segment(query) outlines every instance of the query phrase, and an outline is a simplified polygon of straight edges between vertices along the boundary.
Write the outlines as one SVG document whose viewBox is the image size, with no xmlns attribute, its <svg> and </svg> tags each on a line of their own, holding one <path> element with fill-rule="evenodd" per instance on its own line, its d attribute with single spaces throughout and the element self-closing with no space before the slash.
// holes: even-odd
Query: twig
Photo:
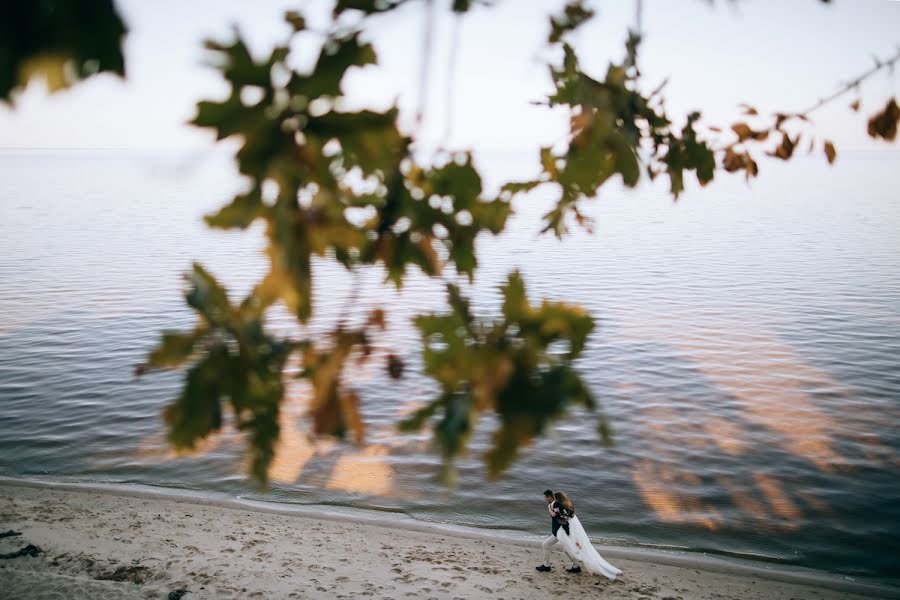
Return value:
<svg viewBox="0 0 900 600">
<path fill-rule="evenodd" d="M 635 11 L 635 33 L 639 36 L 643 36 L 642 17 L 643 12 L 642 7 L 642 0 L 636 0 Z"/>
<path fill-rule="evenodd" d="M 900 49 L 896 54 L 888 60 L 882 61 L 876 58 L 874 67 L 849 82 L 832 94 L 824 98 L 819 99 L 817 102 L 805 110 L 795 113 L 795 116 L 807 117 L 808 115 L 848 92 L 858 88 L 863 81 L 885 68 L 893 69 L 894 65 L 900 60 Z"/>
<path fill-rule="evenodd" d="M 417 127 L 421 128 L 423 122 L 428 89 L 428 78 L 431 59 L 433 52 L 433 35 L 435 16 L 435 5 L 434 0 L 426 0 L 426 24 L 422 41 L 423 49 L 422 61 L 420 68 L 420 80 L 419 105 L 416 120 Z"/>
<path fill-rule="evenodd" d="M 455 14 L 454 19 L 448 68 L 445 129 L 442 138 L 441 146 L 445 147 L 449 144 L 450 136 L 452 135 L 454 111 L 454 101 L 455 81 L 457 56 L 459 48 L 461 14 Z"/>
</svg>

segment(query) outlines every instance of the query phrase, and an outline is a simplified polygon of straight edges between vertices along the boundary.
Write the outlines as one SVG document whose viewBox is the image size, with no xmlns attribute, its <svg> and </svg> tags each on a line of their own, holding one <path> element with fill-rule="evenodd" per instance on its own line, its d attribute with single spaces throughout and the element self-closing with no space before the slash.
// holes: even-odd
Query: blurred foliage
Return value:
<svg viewBox="0 0 900 600">
<path fill-rule="evenodd" d="M 241 144 L 236 156 L 238 168 L 248 181 L 248 189 L 205 220 L 212 227 L 245 229 L 257 220 L 264 222 L 270 269 L 243 303 L 258 316 L 277 301 L 286 305 L 302 324 L 314 315 L 313 256 L 336 260 L 349 271 L 380 264 L 388 280 L 400 288 L 411 266 L 430 276 L 440 276 L 448 266 L 471 280 L 478 265 L 475 242 L 481 232 L 501 233 L 512 210 L 507 200 L 483 198 L 482 181 L 469 153 L 448 154 L 430 165 L 417 164 L 410 151 L 410 141 L 398 131 L 398 110 L 347 112 L 337 108 L 346 71 L 376 63 L 375 51 L 357 32 L 329 34 L 311 71 L 298 73 L 287 66 L 290 39 L 263 57 L 254 58 L 238 32 L 230 43 L 208 42 L 212 62 L 232 88 L 225 100 L 200 102 L 193 124 L 213 130 L 218 139 L 234 138 Z M 310 412 L 313 433 L 351 437 L 361 444 L 365 429 L 358 409 L 359 397 L 343 383 L 348 362 L 367 359 L 371 352 L 369 340 L 385 327 L 385 313 L 376 310 L 361 329 L 347 330 L 341 322 L 325 340 L 280 341 L 282 349 L 300 362 L 300 377 L 308 380 L 313 391 Z M 187 377 L 186 394 L 165 413 L 175 446 L 189 448 L 222 424 L 220 404 L 232 392 L 215 387 L 201 388 L 195 380 L 208 374 L 218 387 L 245 375 L 222 349 L 205 347 Z M 277 408 L 283 389 L 255 396 L 244 393 L 242 406 L 257 409 L 273 420 L 264 441 L 251 434 L 249 444 L 255 458 L 252 474 L 262 482 L 277 433 Z M 192 356 L 184 352 L 185 340 L 205 339 L 211 320 L 203 317 L 191 334 L 168 334 L 151 357 L 150 367 L 172 367 Z M 386 368 L 392 377 L 402 376 L 405 361 L 393 354 L 387 356 Z M 304 33 L 305 21 L 297 12 L 285 16 L 295 35 Z M 216 368 L 229 369 L 229 376 L 218 381 L 212 376 Z M 205 390 L 209 398 L 205 404 L 197 399 L 196 390 Z M 287 359 L 279 349 L 280 366 Z M 246 355 L 237 344 L 237 356 Z M 235 410 L 241 428 L 241 415 Z"/>
<path fill-rule="evenodd" d="M 192 272 L 187 276 L 188 286 L 185 296 L 188 305 L 197 313 L 198 322 L 194 330 L 188 333 L 165 333 L 160 344 L 151 354 L 148 361 L 149 367 L 168 368 L 191 362 L 181 395 L 163 411 L 170 443 L 177 449 L 192 450 L 198 441 L 221 428 L 225 409 L 230 407 L 237 428 L 248 436 L 250 455 L 250 470 L 254 477 L 263 481 L 272 458 L 274 445 L 278 438 L 278 416 L 284 390 L 282 375 L 287 356 L 299 346 L 288 340 L 275 339 L 265 332 L 263 324 L 264 310 L 254 293 L 237 306 L 230 301 L 224 288 L 202 266 L 195 264 Z"/>
<path fill-rule="evenodd" d="M 124 77 L 125 68 L 122 50 L 123 39 L 126 29 L 110 0 L 39 0 L 17 1 L 11 0 L 0 3 L 0 99 L 10 101 L 12 93 L 24 87 L 31 78 L 44 77 L 51 92 L 62 89 L 80 80 L 100 72 L 112 72 Z"/>
<path fill-rule="evenodd" d="M 640 31 L 628 32 L 623 57 L 598 77 L 584 71 L 570 38 L 596 14 L 588 1 L 572 0 L 548 20 L 552 91 L 544 104 L 569 114 L 569 127 L 564 142 L 539 149 L 540 175 L 535 180 L 506 183 L 497 198 L 486 197 L 472 154 L 441 151 L 426 160 L 415 152 L 415 137 L 398 126 L 399 109 L 347 111 L 343 86 L 348 71 L 376 66 L 377 55 L 366 35 L 370 16 L 387 13 L 416 0 L 336 0 L 327 30 L 310 32 L 300 11 L 285 13 L 291 34 L 263 56 L 254 56 L 236 29 L 231 40 L 206 42 L 211 64 L 230 87 L 225 99 L 200 101 L 193 123 L 237 144 L 236 161 L 247 187 L 205 220 L 214 229 L 245 229 L 257 222 L 263 226 L 269 269 L 240 303 L 233 303 L 223 285 L 199 264 L 187 275 L 186 302 L 198 317 L 192 332 L 166 332 L 139 372 L 152 368 L 185 368 L 184 389 L 163 412 L 170 442 L 177 449 L 190 450 L 229 420 L 246 435 L 251 476 L 264 485 L 279 436 L 279 411 L 285 396 L 286 370 L 296 372 L 309 388 L 310 433 L 365 441 L 359 396 L 348 383 L 347 373 L 363 361 L 382 360 L 388 377 L 399 378 L 408 370 L 404 357 L 378 347 L 389 317 L 380 309 L 360 315 L 354 286 L 344 313 L 326 335 L 296 339 L 268 333 L 265 318 L 272 305 L 283 304 L 303 326 L 316 314 L 314 283 L 320 263 L 334 260 L 351 273 L 373 268 L 384 273 L 385 281 L 401 287 L 411 268 L 433 278 L 457 275 L 471 282 L 478 267 L 476 242 L 485 234 L 501 234 L 512 212 L 511 198 L 540 186 L 555 186 L 559 199 L 544 218 L 544 230 L 563 237 L 573 222 L 591 228 L 583 207 L 612 179 L 634 188 L 644 179 L 666 178 L 673 198 L 679 198 L 691 173 L 704 186 L 720 172 L 757 176 L 761 157 L 790 161 L 803 143 L 833 163 L 838 155 L 833 143 L 810 133 L 810 114 L 900 60 L 900 54 L 882 62 L 804 111 L 764 115 L 745 103 L 741 120 L 725 128 L 704 124 L 699 111 L 672 117 L 664 110 L 665 81 L 647 90 L 638 65 Z M 573 406 L 594 412 L 600 439 L 610 441 L 610 428 L 574 365 L 594 328 L 594 321 L 581 307 L 547 301 L 535 306 L 528 300 L 522 275 L 513 271 L 501 288 L 503 303 L 499 316 L 476 318 L 460 286 L 447 281 L 448 312 L 418 315 L 413 322 L 421 335 L 423 372 L 439 383 L 440 393 L 399 425 L 403 431 L 433 428 L 436 445 L 448 466 L 463 453 L 480 419 L 495 423 L 492 446 L 484 457 L 488 475 L 496 478 L 513 463 L 519 453 Z M 125 29 L 110 0 L 38 0 L 0 5 L 0 98 L 8 101 L 31 77 L 46 76 L 51 91 L 103 70 L 123 75 L 122 42 Z M 895 141 L 900 112 L 894 98 L 867 122 L 872 138 Z M 297 71 L 290 59 L 297 38 L 318 42 L 318 55 L 309 71 Z M 483 0 L 444 0 L 443 5 L 458 16 L 488 2 Z"/>
<path fill-rule="evenodd" d="M 401 424 L 401 430 L 418 430 L 433 416 L 439 417 L 435 426 L 436 439 L 449 467 L 454 457 L 463 452 L 477 420 L 484 412 L 492 412 L 499 420 L 491 449 L 485 456 L 489 476 L 496 477 L 512 463 L 520 449 L 542 433 L 551 421 L 561 416 L 572 404 L 595 409 L 594 397 L 571 364 L 581 354 L 595 322 L 581 307 L 544 301 L 539 307 L 532 307 L 526 296 L 524 283 L 519 272 L 512 272 L 501 290 L 503 296 L 502 319 L 491 321 L 474 318 L 469 302 L 455 285 L 447 285 L 449 314 L 419 316 L 414 321 L 422 337 L 425 373 L 438 381 L 442 390 L 440 395 Z"/>
<path fill-rule="evenodd" d="M 545 217 L 545 231 L 550 230 L 560 237 L 567 232 L 568 217 L 572 215 L 579 224 L 588 225 L 589 221 L 579 209 L 579 201 L 596 197 L 599 188 L 617 174 L 626 186 L 633 187 L 640 181 L 642 159 L 650 179 L 663 172 L 670 178 L 672 195 L 677 198 L 684 188 L 684 171 L 694 171 L 700 183 L 704 185 L 713 179 L 716 164 L 712 149 L 698 137 L 694 125 L 701 115 L 693 112 L 679 133 L 662 109 L 658 92 L 643 96 L 635 89 L 639 74 L 635 61 L 640 38 L 632 32 L 626 43 L 626 56 L 622 63 L 610 65 L 602 82 L 581 71 L 575 51 L 568 43 L 562 41 L 563 57 L 562 64 L 549 67 L 556 92 L 548 98 L 549 107 L 562 106 L 570 110 L 570 134 L 567 148 L 561 154 L 549 147 L 541 148 L 540 157 L 543 173 L 539 180 L 508 184 L 503 191 L 512 194 L 527 191 L 540 184 L 553 183 L 560 189 L 559 202 Z M 560 21 L 550 20 L 554 31 L 549 40 L 561 39 L 573 27 L 557 29 Z M 576 24 L 585 22 L 583 17 Z"/>
</svg>

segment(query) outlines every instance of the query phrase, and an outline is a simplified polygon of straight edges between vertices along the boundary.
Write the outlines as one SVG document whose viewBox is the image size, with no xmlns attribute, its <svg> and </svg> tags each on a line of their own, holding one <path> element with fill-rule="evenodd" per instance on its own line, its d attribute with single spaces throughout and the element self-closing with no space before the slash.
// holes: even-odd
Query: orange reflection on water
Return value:
<svg viewBox="0 0 900 600">
<path fill-rule="evenodd" d="M 805 364 L 793 351 L 776 337 L 764 335 L 763 331 L 719 330 L 715 338 L 703 336 L 679 336 L 674 344 L 692 358 L 694 365 L 721 390 L 739 402 L 746 418 L 760 424 L 770 431 L 778 434 L 778 440 L 788 451 L 807 460 L 823 471 L 831 471 L 840 458 L 833 448 L 832 437 L 839 429 L 838 424 L 827 414 L 818 408 L 803 388 L 807 386 L 835 386 L 834 381 L 826 374 Z"/>
<path fill-rule="evenodd" d="M 325 487 L 329 489 L 379 496 L 393 495 L 394 490 L 393 481 L 393 469 L 387 461 L 388 449 L 381 446 L 371 445 L 360 451 L 347 453 L 340 456 L 331 473 L 330 478 Z"/>
<path fill-rule="evenodd" d="M 141 460 L 162 461 L 186 457 L 195 457 L 210 453 L 222 447 L 237 443 L 242 439 L 240 433 L 229 423 L 225 423 L 220 431 L 212 433 L 205 438 L 197 441 L 193 449 L 175 449 L 169 444 L 165 434 L 161 432 L 147 436 L 141 442 L 138 448 L 134 453 L 134 457 Z"/>
<path fill-rule="evenodd" d="M 743 488 L 731 477 L 726 475 L 717 476 L 717 483 L 720 485 L 728 492 L 732 502 L 744 515 L 750 517 L 755 523 L 756 527 L 767 530 L 774 529 L 774 525 L 767 507 L 758 497 L 758 496 Z"/>
<path fill-rule="evenodd" d="M 871 427 L 838 422 L 828 406 L 817 406 L 813 390 L 847 390 L 826 373 L 806 363 L 790 346 L 761 324 L 736 320 L 734 314 L 696 311 L 682 315 L 663 310 L 651 315 L 630 313 L 624 335 L 646 349 L 649 340 L 701 372 L 736 412 L 731 418 L 677 398 L 668 403 L 657 400 L 640 408 L 649 456 L 636 467 L 632 478 L 645 503 L 664 521 L 693 523 L 713 529 L 721 525 L 721 514 L 696 499 L 709 494 L 709 485 L 718 486 L 729 496 L 732 506 L 763 529 L 795 529 L 804 517 L 804 509 L 829 514 L 828 504 L 811 495 L 797 493 L 776 476 L 768 473 L 713 473 L 702 481 L 690 475 L 695 463 L 685 459 L 684 453 L 696 454 L 698 447 L 703 455 L 736 457 L 775 445 L 825 472 L 849 468 L 851 461 L 840 453 L 838 441 L 855 438 L 853 430 L 871 432 Z M 622 384 L 629 396 L 658 398 L 661 390 L 644 388 L 642 372 L 635 374 L 634 382 Z M 877 437 L 869 435 L 861 449 L 870 460 L 886 449 Z M 755 433 L 747 425 L 759 425 L 771 435 Z"/>
<path fill-rule="evenodd" d="M 300 390 L 298 385 L 290 385 L 286 386 L 285 396 L 279 414 L 279 439 L 274 451 L 273 460 L 268 471 L 268 476 L 274 481 L 291 484 L 299 480 L 307 463 L 316 454 L 316 450 L 308 435 L 298 430 L 298 423 L 308 409 L 309 390 Z"/>
<path fill-rule="evenodd" d="M 784 520 L 799 520 L 803 516 L 801 511 L 791 500 L 779 481 L 772 476 L 756 473 L 754 477 L 757 489 L 761 492 L 767 503 L 773 512 Z"/>
<path fill-rule="evenodd" d="M 738 456 L 747 451 L 747 442 L 744 438 L 740 429 L 736 424 L 723 418 L 714 415 L 710 415 L 702 422 L 702 426 L 707 436 L 715 443 L 717 447 L 730 456 Z"/>
<path fill-rule="evenodd" d="M 386 444 L 374 443 L 360 447 L 339 443 L 331 438 L 313 438 L 300 427 L 308 422 L 306 416 L 310 394 L 302 382 L 289 382 L 279 415 L 279 437 L 268 473 L 270 480 L 285 484 L 301 483 L 308 468 L 313 472 L 306 482 L 329 489 L 378 496 L 412 496 L 409 492 L 398 492 L 394 485 L 394 469 L 390 462 L 390 450 Z M 156 462 L 170 460 L 186 454 L 201 455 L 218 449 L 243 455 L 243 446 L 247 443 L 245 437 L 233 427 L 231 415 L 226 415 L 226 422 L 221 431 L 201 440 L 193 451 L 178 453 L 172 450 L 161 432 L 143 439 L 136 454 L 137 458 Z M 248 466 L 245 460 L 239 467 L 244 475 Z M 324 475 L 320 472 L 324 466 L 327 470 Z M 320 469 L 317 474 L 313 467 Z"/>
<path fill-rule="evenodd" d="M 713 507 L 699 501 L 694 497 L 678 493 L 675 488 L 685 484 L 695 486 L 700 484 L 700 479 L 695 474 L 671 467 L 645 458 L 638 466 L 634 474 L 634 481 L 644 500 L 656 513 L 659 518 L 665 522 L 690 523 L 704 526 L 711 530 L 715 530 L 722 519 L 720 513 Z"/>
</svg>

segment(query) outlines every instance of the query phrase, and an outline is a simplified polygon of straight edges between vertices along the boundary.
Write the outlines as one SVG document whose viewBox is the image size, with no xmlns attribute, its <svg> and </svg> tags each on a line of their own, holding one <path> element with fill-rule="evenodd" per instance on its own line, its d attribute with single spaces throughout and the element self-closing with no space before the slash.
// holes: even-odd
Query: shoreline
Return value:
<svg viewBox="0 0 900 600">
<path fill-rule="evenodd" d="M 268 533 L 254 544 L 268 544 L 289 550 L 295 549 L 298 544 L 290 532 L 312 528 L 327 540 L 335 528 L 340 529 L 341 535 L 363 533 L 359 540 L 380 539 L 381 546 L 392 547 L 388 541 L 400 539 L 417 549 L 407 558 L 414 561 L 420 553 L 428 554 L 429 548 L 455 547 L 454 555 L 471 555 L 477 547 L 486 556 L 491 555 L 484 547 L 496 550 L 505 557 L 515 553 L 521 560 L 504 564 L 497 560 L 497 566 L 489 571 L 488 575 L 497 576 L 501 565 L 514 568 L 502 573 L 519 579 L 508 579 L 506 583 L 510 585 L 534 579 L 537 586 L 548 580 L 533 576 L 533 563 L 539 562 L 541 536 L 517 532 L 491 529 L 487 532 L 473 528 L 453 525 L 418 521 L 402 514 L 350 508 L 344 510 L 334 507 L 323 508 L 307 505 L 296 505 L 239 499 L 216 492 L 198 492 L 184 489 L 118 484 L 60 482 L 0 477 L 0 493 L 11 499 L 14 506 L 24 502 L 27 508 L 7 514 L 4 507 L 0 529 L 11 529 L 24 532 L 21 538 L 5 538 L 2 553 L 17 549 L 16 545 L 28 538 L 30 529 L 40 530 L 33 535 L 44 543 L 47 557 L 64 549 L 63 556 L 70 555 L 78 548 L 66 536 L 72 532 L 60 530 L 67 527 L 57 524 L 71 522 L 62 512 L 69 507 L 86 515 L 87 519 L 76 525 L 84 535 L 93 534 L 99 537 L 93 548 L 100 551 L 97 557 L 101 558 L 111 550 L 122 551 L 121 542 L 123 538 L 112 535 L 114 539 L 107 544 L 102 543 L 105 534 L 116 533 L 129 518 L 134 522 L 130 528 L 137 542 L 152 546 L 152 540 L 141 540 L 149 523 L 142 524 L 141 510 L 156 513 L 155 521 L 164 521 L 163 515 L 169 516 L 176 507 L 178 513 L 185 511 L 208 513 L 207 517 L 221 513 L 225 531 L 236 528 L 236 523 L 271 523 L 269 530 L 259 524 L 256 534 Z M 731 587 L 744 585 L 763 594 L 759 598 L 780 597 L 779 591 L 789 592 L 784 597 L 829 597 L 843 598 L 862 597 L 900 598 L 900 589 L 875 583 L 853 580 L 846 577 L 799 567 L 788 567 L 776 564 L 762 566 L 733 559 L 666 551 L 597 545 L 598 550 L 614 564 L 623 563 L 624 576 L 621 581 L 611 582 L 591 576 L 578 576 L 579 585 L 586 583 L 595 590 L 597 585 L 609 592 L 623 592 L 615 597 L 636 598 L 657 597 L 655 590 L 666 586 L 666 581 L 671 581 L 675 594 L 658 598 L 690 598 L 702 596 L 689 594 L 688 580 L 697 585 L 696 591 L 709 591 L 704 597 L 752 597 L 743 592 L 729 591 Z M 397 582 L 390 584 L 391 574 L 403 572 L 403 561 L 389 570 L 390 555 L 382 552 L 381 560 L 374 559 L 377 573 L 369 573 L 369 579 L 358 579 L 354 585 L 368 584 L 376 587 L 356 589 L 348 583 L 353 578 L 343 575 L 322 590 L 307 590 L 298 596 L 280 595 L 263 585 L 264 592 L 274 597 L 319 597 L 327 591 L 330 598 L 344 590 L 351 598 L 356 594 L 370 594 L 392 597 L 389 587 L 398 588 Z M 194 548 L 197 556 L 189 556 L 194 563 L 204 558 L 212 567 L 217 565 L 214 554 L 219 550 L 233 557 L 235 550 L 221 547 L 228 544 L 222 540 L 235 536 L 218 534 L 209 527 L 203 529 L 209 536 L 196 531 L 197 524 L 209 525 L 209 520 L 197 522 L 187 520 L 180 522 L 176 519 L 173 525 L 175 531 L 183 529 L 192 532 L 190 548 Z M 453 564 L 455 569 L 470 568 L 469 561 L 444 559 L 427 561 L 415 572 L 418 578 L 434 582 L 424 596 L 452 598 L 454 591 L 461 591 L 464 582 L 439 576 L 448 569 L 434 565 Z M 346 548 L 351 552 L 336 552 L 325 543 L 324 549 L 321 543 L 307 543 L 308 549 L 324 554 L 322 562 L 329 564 L 357 562 L 361 559 L 372 559 L 371 555 L 355 556 L 351 547 Z M 157 574 L 156 581 L 171 586 L 182 580 L 194 594 L 187 599 L 206 597 L 189 581 L 191 572 L 180 573 L 176 568 L 174 573 L 162 572 Z M 86 575 L 76 569 L 72 573 L 69 565 L 63 566 L 71 572 L 55 573 L 52 562 L 47 564 L 40 577 L 49 582 L 56 581 L 58 586 L 72 577 L 83 579 Z M 57 507 L 54 511 L 40 513 L 47 518 L 34 520 L 28 516 L 27 506 L 40 512 L 42 508 L 42 498 L 51 498 Z M 0 562 L 0 574 L 16 573 L 15 566 L 39 559 L 23 557 Z M 91 523 L 89 513 L 101 506 L 105 509 L 92 515 L 98 522 L 106 515 L 121 512 L 126 518 L 113 519 L 112 523 Z M 481 581 L 486 577 L 478 577 L 478 573 L 466 573 L 465 584 Z M 152 553 L 159 556 L 147 560 L 165 561 L 166 551 L 157 547 Z M 195 547 L 195 537 L 204 539 L 208 547 L 202 551 Z M 282 523 L 291 531 L 279 531 L 271 529 L 274 524 Z M 554 573 L 553 584 L 563 583 L 555 579 L 565 577 L 564 573 Z M 65 542 L 59 548 L 48 547 L 56 544 L 55 535 Z M 535 596 L 527 594 L 513 597 L 539 597 L 539 587 L 534 587 Z M 489 589 L 497 589 L 496 577 L 487 577 L 492 583 Z M 224 570 L 217 569 L 220 578 L 229 579 Z M 360 564 L 347 570 L 358 574 Z M 495 597 L 482 590 L 479 594 L 485 597 Z M 220 590 L 215 597 L 227 597 Z M 558 570 L 561 564 L 557 554 L 556 563 Z M 303 584 L 302 574 L 296 583 Z M 488 589 L 482 582 L 475 584 Z M 135 564 L 143 559 L 131 559 Z M 96 582 L 88 572 L 86 577 Z M 283 573 L 279 579 L 290 577 Z M 140 597 L 158 597 L 151 595 L 144 595 Z M 239 597 L 246 589 L 234 596 Z M 464 594 L 460 597 L 471 597 Z"/>
</svg>

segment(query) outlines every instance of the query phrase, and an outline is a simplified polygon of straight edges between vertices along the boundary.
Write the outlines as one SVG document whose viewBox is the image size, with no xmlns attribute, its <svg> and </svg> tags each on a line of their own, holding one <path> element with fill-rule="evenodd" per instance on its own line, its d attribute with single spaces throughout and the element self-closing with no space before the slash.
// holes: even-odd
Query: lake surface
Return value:
<svg viewBox="0 0 900 600">
<path fill-rule="evenodd" d="M 185 329 L 194 321 L 181 298 L 181 275 L 197 259 L 241 295 L 262 274 L 261 232 L 209 232 L 199 217 L 225 202 L 240 184 L 226 156 L 161 157 L 102 152 L 4 152 L 0 163 L 0 475 L 82 481 L 131 483 L 222 492 L 246 498 L 293 503 L 343 505 L 402 512 L 418 519 L 544 534 L 548 526 L 540 493 L 548 487 L 569 492 L 590 535 L 605 543 L 680 549 L 799 565 L 857 576 L 900 582 L 900 229 L 899 154 L 848 155 L 832 168 L 807 158 L 786 166 L 764 162 L 761 178 L 748 187 L 738 176 L 690 191 L 674 204 L 659 186 L 632 191 L 606 188 L 589 212 L 597 219 L 594 235 L 579 232 L 562 242 L 537 234 L 550 192 L 539 192 L 516 203 L 518 214 L 502 236 L 479 238 L 480 270 L 471 292 L 477 313 L 490 317 L 500 307 L 497 287 L 513 267 L 523 270 L 530 296 L 582 303 L 599 322 L 579 366 L 614 428 L 615 446 L 605 449 L 596 437 L 594 416 L 578 412 L 555 426 L 498 481 L 486 482 L 480 459 L 490 440 L 491 419 L 483 420 L 468 457 L 459 462 L 459 485 L 451 491 L 435 482 L 440 464 L 425 435 L 398 435 L 391 424 L 435 393 L 435 384 L 422 376 L 411 315 L 444 309 L 441 285 L 413 273 L 401 293 L 383 285 L 378 269 L 363 273 L 359 311 L 383 305 L 391 321 L 379 351 L 400 353 L 410 367 L 404 380 L 394 382 L 374 363 L 363 365 L 352 376 L 370 430 L 365 447 L 309 440 L 304 419 L 306 389 L 291 385 L 270 489 L 260 493 L 245 479 L 241 437 L 228 429 L 192 457 L 172 457 L 166 446 L 159 412 L 179 392 L 182 372 L 153 373 L 136 380 L 132 373 L 165 329 Z M 317 318 L 309 331 L 323 332 L 334 323 L 350 288 L 342 270 L 321 262 L 316 267 Z M 531 157 L 492 156 L 479 161 L 492 178 L 528 176 Z M 290 319 L 276 312 L 272 327 L 289 330 Z"/>
</svg>

